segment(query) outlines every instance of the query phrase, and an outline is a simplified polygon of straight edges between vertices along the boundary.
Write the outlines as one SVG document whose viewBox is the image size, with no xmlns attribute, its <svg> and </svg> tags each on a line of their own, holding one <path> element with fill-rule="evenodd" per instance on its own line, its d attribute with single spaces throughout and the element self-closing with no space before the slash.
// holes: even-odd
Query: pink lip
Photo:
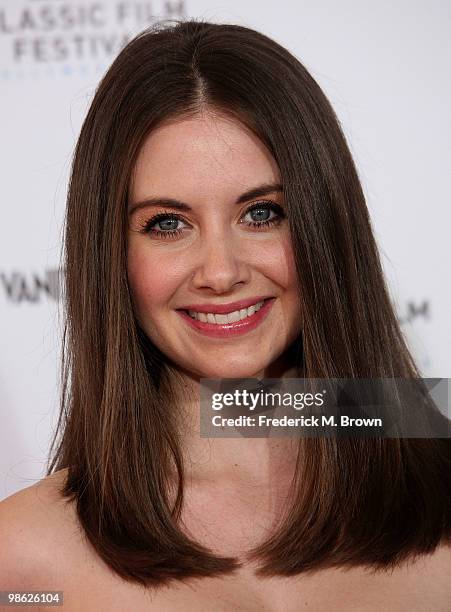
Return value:
<svg viewBox="0 0 451 612">
<path fill-rule="evenodd" d="M 243 309 L 270 298 L 272 296 L 258 296 L 226 304 L 193 304 L 182 306 L 180 310 L 191 310 L 197 312 L 219 314 L 226 314 L 234 311 Z"/>
<path fill-rule="evenodd" d="M 273 305 L 275 298 L 269 298 L 256 313 L 240 321 L 222 324 L 212 324 L 207 322 L 203 322 L 192 318 L 185 310 L 178 310 L 176 311 L 183 319 L 189 325 L 196 330 L 205 335 L 212 337 L 218 337 L 222 338 L 240 335 L 248 332 L 256 328 L 265 319 Z M 188 309 L 200 312 L 207 312 L 216 313 L 216 310 L 200 310 L 191 307 Z M 256 303 L 253 300 L 249 305 Z M 230 310 L 226 310 L 225 312 L 231 312 Z M 240 309 L 236 306 L 235 310 Z M 263 301 L 261 299 L 256 301 Z M 243 309 L 245 306 L 241 306 Z M 219 314 L 225 314 L 224 312 Z"/>
</svg>

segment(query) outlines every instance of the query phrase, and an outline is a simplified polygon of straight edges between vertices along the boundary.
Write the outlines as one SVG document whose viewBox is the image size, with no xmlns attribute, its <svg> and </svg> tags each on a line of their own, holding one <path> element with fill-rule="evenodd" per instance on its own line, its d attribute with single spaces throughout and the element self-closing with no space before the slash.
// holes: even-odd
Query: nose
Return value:
<svg viewBox="0 0 451 612">
<path fill-rule="evenodd" d="M 235 285 L 248 282 L 250 275 L 249 265 L 245 262 L 244 252 L 230 234 L 219 234 L 215 233 L 208 236 L 204 235 L 196 260 L 195 269 L 192 279 L 193 289 L 209 289 L 216 294 L 226 293 L 232 289 Z"/>
</svg>

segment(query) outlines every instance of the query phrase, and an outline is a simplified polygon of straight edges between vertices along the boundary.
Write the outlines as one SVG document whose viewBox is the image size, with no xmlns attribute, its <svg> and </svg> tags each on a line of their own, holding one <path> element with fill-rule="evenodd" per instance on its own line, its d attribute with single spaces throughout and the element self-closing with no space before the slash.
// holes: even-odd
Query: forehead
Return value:
<svg viewBox="0 0 451 612">
<path fill-rule="evenodd" d="M 277 164 L 268 150 L 258 137 L 239 121 L 226 116 L 206 114 L 198 117 L 163 123 L 149 134 L 140 150 L 131 180 L 130 193 L 134 200 L 156 195 L 178 196 L 195 201 L 210 197 L 214 190 L 215 197 L 232 197 L 262 182 L 280 182 L 280 176 Z"/>
</svg>

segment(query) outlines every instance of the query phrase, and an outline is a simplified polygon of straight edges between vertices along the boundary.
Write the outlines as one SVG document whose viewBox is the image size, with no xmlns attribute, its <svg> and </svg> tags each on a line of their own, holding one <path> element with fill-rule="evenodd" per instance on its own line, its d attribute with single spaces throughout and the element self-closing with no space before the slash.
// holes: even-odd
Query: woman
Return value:
<svg viewBox="0 0 451 612">
<path fill-rule="evenodd" d="M 451 600 L 451 503 L 451 448 L 448 439 L 207 439 L 199 437 L 199 383 L 201 378 L 287 377 L 326 378 L 407 378 L 420 376 L 405 344 L 389 298 L 358 177 L 339 124 L 325 96 L 307 71 L 287 50 L 258 32 L 238 26 L 189 21 L 155 27 L 141 34 L 122 51 L 101 82 L 84 123 L 76 149 L 69 189 L 65 242 L 67 326 L 61 418 L 47 478 L 2 503 L 3 583 L 11 588 L 64 590 L 65 606 L 72 610 L 301 610 L 381 610 L 445 610 Z"/>
</svg>

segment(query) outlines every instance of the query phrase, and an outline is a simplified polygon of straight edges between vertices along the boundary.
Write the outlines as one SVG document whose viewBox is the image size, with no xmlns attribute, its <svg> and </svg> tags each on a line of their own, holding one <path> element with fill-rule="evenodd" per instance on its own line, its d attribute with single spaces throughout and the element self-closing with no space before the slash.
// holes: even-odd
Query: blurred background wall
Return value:
<svg viewBox="0 0 451 612">
<path fill-rule="evenodd" d="M 0 0 L 0 170 L 1 174 L 0 263 L 0 500 L 43 476 L 50 438 L 58 412 L 58 378 L 61 331 L 58 273 L 67 180 L 76 139 L 99 80 L 123 45 L 135 34 L 158 19 L 198 17 L 217 22 L 237 23 L 260 30 L 288 48 L 309 70 L 330 99 L 341 122 L 358 167 L 399 319 L 424 376 L 449 377 L 451 369 L 450 270 L 451 122 L 451 86 L 449 75 L 451 48 L 451 3 L 438 0 L 340 0 L 281 0 L 277 2 L 254 0 L 91 1 L 87 0 Z"/>
</svg>

